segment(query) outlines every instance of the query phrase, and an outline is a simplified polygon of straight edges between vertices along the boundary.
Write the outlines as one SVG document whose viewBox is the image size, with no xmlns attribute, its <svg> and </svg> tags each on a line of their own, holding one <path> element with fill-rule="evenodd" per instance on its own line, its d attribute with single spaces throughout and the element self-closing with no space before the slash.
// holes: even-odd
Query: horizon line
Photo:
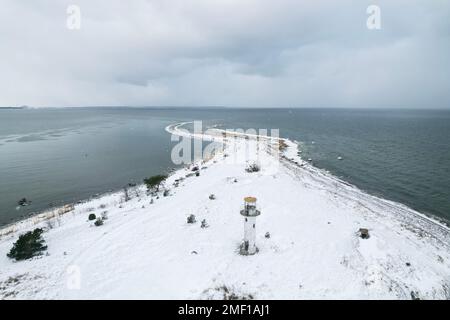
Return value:
<svg viewBox="0 0 450 320">
<path fill-rule="evenodd" d="M 126 105 L 91 105 L 69 106 L 32 106 L 25 105 L 21 106 L 0 106 L 0 109 L 18 110 L 22 109 L 65 109 L 88 108 L 118 108 L 141 109 L 218 109 L 276 109 L 281 110 L 304 109 L 340 109 L 363 110 L 450 110 L 449 106 L 441 107 L 434 107 L 430 108 L 394 106 L 395 107 L 377 107 L 363 106 L 359 107 L 351 106 L 337 106 L 333 107 L 325 106 L 298 106 L 288 107 L 282 106 L 278 107 L 270 106 L 246 106 L 204 105 L 199 106 L 185 105 L 150 105 L 146 106 Z"/>
</svg>

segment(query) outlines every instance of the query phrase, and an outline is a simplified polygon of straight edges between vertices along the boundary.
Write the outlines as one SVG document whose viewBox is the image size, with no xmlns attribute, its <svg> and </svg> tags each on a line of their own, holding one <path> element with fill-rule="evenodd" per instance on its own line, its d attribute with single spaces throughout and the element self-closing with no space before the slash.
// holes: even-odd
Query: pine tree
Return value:
<svg viewBox="0 0 450 320">
<path fill-rule="evenodd" d="M 9 258 L 17 260 L 17 261 L 22 260 L 29 259 L 35 256 L 41 255 L 47 248 L 45 244 L 45 240 L 41 236 L 43 229 L 37 228 L 33 230 L 19 236 L 18 240 L 14 243 L 12 248 L 7 255 Z"/>
</svg>

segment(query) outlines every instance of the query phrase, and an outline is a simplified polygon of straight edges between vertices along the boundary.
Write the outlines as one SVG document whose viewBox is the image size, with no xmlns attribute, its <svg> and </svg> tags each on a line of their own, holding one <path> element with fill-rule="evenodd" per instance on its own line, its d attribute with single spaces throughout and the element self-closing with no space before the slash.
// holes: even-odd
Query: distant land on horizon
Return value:
<svg viewBox="0 0 450 320">
<path fill-rule="evenodd" d="M 0 109 L 29 109 L 29 108 L 28 106 L 24 106 L 14 107 L 11 106 L 7 107 L 0 107 Z"/>
</svg>

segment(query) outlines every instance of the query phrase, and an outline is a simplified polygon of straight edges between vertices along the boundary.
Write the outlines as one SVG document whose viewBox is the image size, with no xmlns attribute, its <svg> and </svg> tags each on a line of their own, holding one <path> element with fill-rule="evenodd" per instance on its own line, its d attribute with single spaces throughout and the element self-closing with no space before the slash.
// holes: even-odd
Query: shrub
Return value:
<svg viewBox="0 0 450 320">
<path fill-rule="evenodd" d="M 259 172 L 260 170 L 260 166 L 258 164 L 254 163 L 249 165 L 248 165 L 246 169 L 245 170 L 250 173 L 255 172 Z"/>
<path fill-rule="evenodd" d="M 7 256 L 18 261 L 21 260 L 29 259 L 35 256 L 41 255 L 43 251 L 47 249 L 47 246 L 45 245 L 45 241 L 41 236 L 43 229 L 37 228 L 33 230 L 19 236 L 18 240 L 14 243 L 12 248 Z"/>
<path fill-rule="evenodd" d="M 368 239 L 370 238 L 369 231 L 369 230 L 365 228 L 361 228 L 359 229 L 360 237 L 363 239 Z"/>
<path fill-rule="evenodd" d="M 191 224 L 196 222 L 196 220 L 195 215 L 192 214 L 188 216 L 187 219 L 187 223 Z"/>
<path fill-rule="evenodd" d="M 88 220 L 91 221 L 96 219 L 96 215 L 94 213 L 91 213 L 90 215 L 89 213 Z"/>
<path fill-rule="evenodd" d="M 218 299 L 227 300 L 252 300 L 254 299 L 254 295 L 249 293 L 243 293 L 238 291 L 233 287 L 229 287 L 225 285 L 223 285 L 218 287 L 209 289 L 204 291 L 210 298 L 218 300 Z"/>
<path fill-rule="evenodd" d="M 144 179 L 144 182 L 149 190 L 156 189 L 156 191 L 159 191 L 159 189 L 162 183 L 166 180 L 167 176 L 165 175 L 157 175 L 147 178 Z"/>
<path fill-rule="evenodd" d="M 285 141 L 286 140 L 280 139 L 279 140 L 279 149 L 280 151 L 284 151 L 288 146 Z"/>
<path fill-rule="evenodd" d="M 129 196 L 128 188 L 126 186 L 124 189 L 124 201 L 127 202 L 132 198 Z"/>
<path fill-rule="evenodd" d="M 207 222 L 206 223 L 206 219 L 203 219 L 201 222 L 201 228 L 208 228 L 209 226 Z"/>
<path fill-rule="evenodd" d="M 94 226 L 100 226 L 104 224 L 102 223 L 104 223 L 102 218 L 97 218 L 94 224 L 96 225 Z"/>
</svg>

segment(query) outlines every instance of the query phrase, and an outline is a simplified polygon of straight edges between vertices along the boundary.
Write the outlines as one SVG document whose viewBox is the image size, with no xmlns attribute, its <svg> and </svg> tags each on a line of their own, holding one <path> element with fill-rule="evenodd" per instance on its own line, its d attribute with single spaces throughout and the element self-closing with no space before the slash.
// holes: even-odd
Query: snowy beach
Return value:
<svg viewBox="0 0 450 320">
<path fill-rule="evenodd" d="M 166 127 L 174 135 L 220 142 L 225 147 L 220 152 L 172 173 L 165 182 L 166 196 L 161 192 L 156 196 L 148 193 L 142 184 L 130 189 L 129 200 L 125 201 L 123 192 L 118 192 L 75 205 L 75 209 L 67 212 L 48 212 L 16 223 L 0 230 L 0 299 L 221 299 L 225 298 L 268 299 L 450 299 L 450 228 L 403 205 L 372 196 L 307 163 L 298 154 L 298 145 L 293 141 L 241 134 L 230 135 L 220 130 L 213 130 L 216 134 L 194 134 L 181 130 L 183 123 Z M 45 229 L 43 236 L 48 247 L 46 254 L 29 260 L 15 262 L 6 256 L 19 235 L 37 227 Z M 256 242 L 259 252 L 251 256 L 239 255 L 239 248 L 243 235 L 243 218 L 239 213 L 246 196 L 255 196 L 261 214 L 256 220 Z M 257 150 L 260 171 L 246 172 L 249 161 L 235 161 L 250 150 Z M 90 213 L 106 217 L 103 225 L 97 226 L 87 218 Z M 369 237 L 363 240 L 359 229 L 367 229 Z M 187 223 L 188 215 L 195 215 L 197 223 Z M 201 220 L 206 220 L 207 227 L 201 228 Z M 195 166 L 199 169 L 199 177 L 192 170 Z"/>
</svg>

